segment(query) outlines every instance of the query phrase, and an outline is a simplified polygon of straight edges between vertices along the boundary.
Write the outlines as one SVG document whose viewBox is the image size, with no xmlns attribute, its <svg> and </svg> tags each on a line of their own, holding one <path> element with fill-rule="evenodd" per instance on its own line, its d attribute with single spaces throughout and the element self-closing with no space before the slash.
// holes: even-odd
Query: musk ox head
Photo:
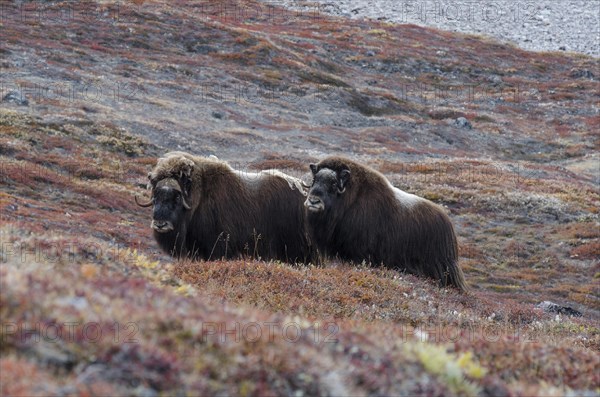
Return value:
<svg viewBox="0 0 600 397">
<path fill-rule="evenodd" d="M 136 203 L 143 207 L 153 206 L 153 218 L 151 224 L 152 229 L 158 233 L 166 233 L 179 229 L 179 225 L 183 222 L 186 217 L 187 212 L 191 210 L 190 202 L 191 180 L 191 175 L 194 163 L 189 159 L 182 157 L 166 157 L 159 160 L 154 170 L 148 174 L 149 183 L 148 188 L 152 190 L 152 197 L 150 201 L 146 203 L 140 203 L 136 195 L 135 199 Z"/>
<path fill-rule="evenodd" d="M 345 193 L 351 174 L 349 169 L 343 169 L 338 172 L 328 168 L 323 168 L 319 169 L 316 164 L 309 164 L 313 175 L 313 182 L 308 192 L 308 196 L 304 204 L 310 212 L 317 213 L 325 211 L 335 206 L 338 199 Z"/>
<path fill-rule="evenodd" d="M 172 178 L 168 178 L 158 181 L 153 191 L 153 218 L 151 224 L 152 229 L 159 233 L 166 233 L 175 230 L 185 217 L 185 213 L 191 208 L 186 200 L 184 193 L 179 182 Z"/>
</svg>

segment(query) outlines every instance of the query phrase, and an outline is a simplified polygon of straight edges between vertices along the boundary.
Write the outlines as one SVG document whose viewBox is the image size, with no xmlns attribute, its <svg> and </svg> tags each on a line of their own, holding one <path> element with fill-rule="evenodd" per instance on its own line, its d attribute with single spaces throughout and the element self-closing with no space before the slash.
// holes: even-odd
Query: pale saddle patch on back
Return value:
<svg viewBox="0 0 600 397">
<path fill-rule="evenodd" d="M 260 172 L 260 174 L 269 175 L 275 176 L 283 179 L 287 182 L 291 190 L 298 190 L 303 196 L 307 196 L 308 192 L 303 184 L 301 179 L 286 174 L 281 171 L 274 169 L 267 169 L 269 170 L 264 170 Z"/>
<path fill-rule="evenodd" d="M 410 193 L 408 193 L 400 189 L 395 187 L 388 181 L 388 185 L 393 191 L 396 198 L 400 203 L 403 207 L 410 208 L 419 203 L 423 201 L 424 199 L 420 197 Z"/>
</svg>

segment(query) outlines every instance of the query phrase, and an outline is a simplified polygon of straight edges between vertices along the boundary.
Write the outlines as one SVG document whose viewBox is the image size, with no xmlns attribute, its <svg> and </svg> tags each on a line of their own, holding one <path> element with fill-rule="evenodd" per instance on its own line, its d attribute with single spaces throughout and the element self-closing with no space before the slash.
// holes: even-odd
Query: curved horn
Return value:
<svg viewBox="0 0 600 397">
<path fill-rule="evenodd" d="M 349 169 L 345 169 L 340 172 L 340 173 L 338 177 L 339 178 L 338 182 L 339 184 L 338 193 L 341 194 L 345 192 L 347 184 L 349 180 L 350 176 L 350 171 Z"/>
<path fill-rule="evenodd" d="M 135 195 L 134 198 L 135 201 L 138 206 L 143 207 L 149 207 L 153 205 L 153 204 L 152 200 L 146 203 L 140 203 L 138 200 L 138 195 Z"/>
<path fill-rule="evenodd" d="M 176 179 L 179 186 L 179 191 L 181 195 L 182 203 L 182 204 L 186 210 L 191 210 L 191 206 L 187 203 L 186 197 L 188 194 L 188 192 L 184 185 L 182 178 Z M 180 170 L 180 175 L 182 175 L 181 171 Z"/>
<path fill-rule="evenodd" d="M 184 195 L 181 196 L 182 200 L 182 204 L 186 210 L 190 210 L 191 208 L 191 207 L 187 202 L 184 196 Z"/>
</svg>

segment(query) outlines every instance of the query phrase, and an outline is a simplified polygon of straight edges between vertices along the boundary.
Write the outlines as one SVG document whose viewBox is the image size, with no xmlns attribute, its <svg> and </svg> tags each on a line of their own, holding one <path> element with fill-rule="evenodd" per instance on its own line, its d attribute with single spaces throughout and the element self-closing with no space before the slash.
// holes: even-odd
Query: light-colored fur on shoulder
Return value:
<svg viewBox="0 0 600 397">
<path fill-rule="evenodd" d="M 183 155 L 186 153 L 180 152 L 170 152 L 163 157 L 159 158 L 156 167 L 147 175 L 150 181 L 155 183 L 163 179 L 170 178 L 180 178 L 183 174 L 189 177 L 194 166 L 194 162 L 190 157 Z"/>
<path fill-rule="evenodd" d="M 291 190 L 298 190 L 303 196 L 307 196 L 307 190 L 300 179 L 287 174 L 279 170 L 273 169 L 269 169 L 265 170 L 262 170 L 258 172 L 253 172 L 233 170 L 234 173 L 241 179 L 247 182 L 257 182 L 265 178 L 272 177 L 280 178 L 287 182 Z"/>
<path fill-rule="evenodd" d="M 231 171 L 229 164 L 223 161 L 219 160 L 216 156 L 212 155 L 208 157 L 201 157 L 180 151 L 173 151 L 167 153 L 158 159 L 156 167 L 149 175 L 149 179 L 154 180 L 159 180 L 172 177 L 179 178 L 183 175 L 190 177 L 191 173 L 195 166 L 202 164 L 210 164 L 222 166 Z"/>
<path fill-rule="evenodd" d="M 393 186 L 386 177 L 386 181 L 388 182 L 389 187 L 393 192 L 395 196 L 398 201 L 403 207 L 410 208 L 416 205 L 425 201 L 420 197 L 415 195 L 404 191 L 398 188 Z"/>
<path fill-rule="evenodd" d="M 301 179 L 292 176 L 284 173 L 281 171 L 274 169 L 262 170 L 260 174 L 265 174 L 275 176 L 284 179 L 288 183 L 289 187 L 293 190 L 297 189 L 303 196 L 307 196 L 308 193 L 306 188 L 303 184 Z"/>
</svg>

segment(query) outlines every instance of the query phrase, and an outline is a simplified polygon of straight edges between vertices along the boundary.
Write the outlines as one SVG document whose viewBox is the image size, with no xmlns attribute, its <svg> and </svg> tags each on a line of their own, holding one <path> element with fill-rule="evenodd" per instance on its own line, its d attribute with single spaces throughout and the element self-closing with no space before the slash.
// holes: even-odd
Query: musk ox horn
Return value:
<svg viewBox="0 0 600 397">
<path fill-rule="evenodd" d="M 187 201 L 186 198 L 188 196 L 188 192 L 183 185 L 183 182 L 180 178 L 177 182 L 179 186 L 179 191 L 181 195 L 182 204 L 183 206 L 186 210 L 190 210 L 192 208 L 191 207 Z"/>
<path fill-rule="evenodd" d="M 191 208 L 191 207 L 187 202 L 184 196 L 184 195 L 181 196 L 182 200 L 182 204 L 186 210 L 190 210 Z"/>
<path fill-rule="evenodd" d="M 135 201 L 138 206 L 143 207 L 149 207 L 153 205 L 153 204 L 152 200 L 146 203 L 140 203 L 138 200 L 138 195 L 135 195 L 134 198 Z"/>
<path fill-rule="evenodd" d="M 339 194 L 341 194 L 345 192 L 347 184 L 350 178 L 350 170 L 346 169 L 344 169 L 340 172 L 339 177 L 339 186 L 338 190 Z"/>
</svg>

